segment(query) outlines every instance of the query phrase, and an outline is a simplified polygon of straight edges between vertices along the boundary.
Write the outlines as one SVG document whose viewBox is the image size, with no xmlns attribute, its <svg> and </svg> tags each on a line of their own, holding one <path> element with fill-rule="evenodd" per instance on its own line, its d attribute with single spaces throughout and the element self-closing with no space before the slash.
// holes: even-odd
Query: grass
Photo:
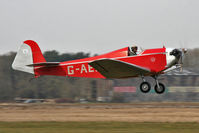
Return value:
<svg viewBox="0 0 199 133">
<path fill-rule="evenodd" d="M 199 123 L 158 123 L 142 122 L 138 123 L 130 122 L 0 122 L 0 133 L 198 133 L 199 131 Z"/>
</svg>

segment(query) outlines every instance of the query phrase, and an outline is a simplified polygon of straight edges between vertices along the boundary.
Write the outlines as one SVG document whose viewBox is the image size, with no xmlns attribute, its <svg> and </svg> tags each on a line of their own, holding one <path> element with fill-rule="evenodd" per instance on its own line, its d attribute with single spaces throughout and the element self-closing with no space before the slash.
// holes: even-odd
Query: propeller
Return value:
<svg viewBox="0 0 199 133">
<path fill-rule="evenodd" d="M 180 72 L 183 72 L 183 66 L 184 56 L 187 51 L 187 49 L 183 48 L 181 50 L 181 55 L 179 60 L 180 68 Z"/>
</svg>

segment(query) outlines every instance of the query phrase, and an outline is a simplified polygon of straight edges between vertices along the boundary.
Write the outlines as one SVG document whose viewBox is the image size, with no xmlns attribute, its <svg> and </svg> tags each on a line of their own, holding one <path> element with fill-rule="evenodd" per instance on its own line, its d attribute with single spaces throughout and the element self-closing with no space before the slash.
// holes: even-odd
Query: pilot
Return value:
<svg viewBox="0 0 199 133">
<path fill-rule="evenodd" d="M 137 55 L 137 48 L 138 50 L 137 46 L 132 46 L 129 50 L 129 56 Z"/>
</svg>

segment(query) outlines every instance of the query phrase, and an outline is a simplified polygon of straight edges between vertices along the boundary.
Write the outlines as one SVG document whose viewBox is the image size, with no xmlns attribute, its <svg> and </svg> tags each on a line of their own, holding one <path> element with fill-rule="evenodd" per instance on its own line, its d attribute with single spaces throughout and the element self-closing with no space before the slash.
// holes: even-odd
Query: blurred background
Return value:
<svg viewBox="0 0 199 133">
<path fill-rule="evenodd" d="M 67 77 L 45 76 L 33 79 L 33 75 L 29 74 L 23 72 L 15 71 L 10 67 L 12 63 L 16 54 L 15 52 L 11 52 L 0 56 L 0 96 L 0 101 L 5 102 L 27 102 L 28 99 L 30 103 L 31 102 L 38 102 L 51 101 L 60 103 L 65 102 L 73 103 L 74 102 L 80 102 L 84 103 L 91 102 L 133 102 L 146 101 L 144 102 L 157 101 L 170 101 L 199 102 L 199 71 L 198 67 L 199 63 L 198 59 L 199 55 L 199 49 L 189 49 L 184 61 L 184 69 L 183 74 L 177 70 L 166 75 L 162 75 L 159 80 L 167 85 L 167 89 L 166 93 L 159 95 L 152 91 L 148 94 L 144 94 L 139 91 L 139 85 L 142 81 L 141 78 L 120 79 L 110 80 L 102 79 L 80 78 Z M 56 50 L 43 52 L 47 61 L 64 61 L 83 58 L 90 57 L 90 53 L 79 52 L 75 53 L 60 53 Z M 151 77 L 146 78 L 153 83 L 155 82 Z M 29 99 L 38 99 L 36 100 L 31 100 Z"/>
</svg>

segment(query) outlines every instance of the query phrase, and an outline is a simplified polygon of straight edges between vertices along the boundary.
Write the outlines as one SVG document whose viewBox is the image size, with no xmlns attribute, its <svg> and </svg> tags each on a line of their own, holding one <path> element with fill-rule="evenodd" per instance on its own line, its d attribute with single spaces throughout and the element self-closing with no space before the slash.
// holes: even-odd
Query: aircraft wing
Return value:
<svg viewBox="0 0 199 133">
<path fill-rule="evenodd" d="M 118 60 L 108 59 L 101 59 L 89 63 L 89 65 L 90 65 L 103 75 L 104 77 L 109 78 L 121 78 L 134 77 L 143 74 L 143 75 L 150 72 L 150 70 L 146 68 L 145 68 L 132 64 Z"/>
</svg>

